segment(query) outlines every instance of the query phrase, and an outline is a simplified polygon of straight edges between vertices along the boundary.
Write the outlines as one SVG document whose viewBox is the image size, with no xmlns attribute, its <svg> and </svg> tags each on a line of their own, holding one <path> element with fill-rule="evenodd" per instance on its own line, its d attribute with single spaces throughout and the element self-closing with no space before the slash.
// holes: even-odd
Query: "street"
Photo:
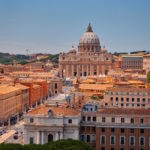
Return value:
<svg viewBox="0 0 150 150">
<path fill-rule="evenodd" d="M 9 131 L 8 129 L 7 132 L 0 136 L 0 143 L 16 143 L 23 144 L 23 126 L 24 122 L 22 121 L 21 121 L 16 124 L 11 126 Z M 14 139 L 14 137 L 15 136 L 18 138 Z"/>
</svg>

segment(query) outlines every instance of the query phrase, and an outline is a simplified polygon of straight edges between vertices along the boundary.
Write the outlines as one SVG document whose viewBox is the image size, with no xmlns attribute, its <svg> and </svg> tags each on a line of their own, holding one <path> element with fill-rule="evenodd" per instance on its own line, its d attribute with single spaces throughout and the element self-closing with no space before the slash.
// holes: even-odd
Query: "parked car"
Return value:
<svg viewBox="0 0 150 150">
<path fill-rule="evenodd" d="M 14 139 L 18 139 L 18 135 L 15 134 L 14 137 Z"/>
</svg>

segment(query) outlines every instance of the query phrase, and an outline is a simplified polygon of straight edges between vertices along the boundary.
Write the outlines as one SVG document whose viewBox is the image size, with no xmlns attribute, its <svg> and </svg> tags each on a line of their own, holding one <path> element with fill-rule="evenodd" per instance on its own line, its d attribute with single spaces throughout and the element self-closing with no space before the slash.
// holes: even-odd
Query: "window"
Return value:
<svg viewBox="0 0 150 150">
<path fill-rule="evenodd" d="M 57 83 L 55 83 L 55 89 L 57 89 L 58 85 L 57 87 Z"/>
<path fill-rule="evenodd" d="M 123 118 L 121 118 L 121 123 L 124 123 L 125 121 L 125 119 Z"/>
<path fill-rule="evenodd" d="M 83 126 L 81 126 L 81 131 L 85 131 L 85 127 Z"/>
<path fill-rule="evenodd" d="M 121 104 L 121 107 L 125 106 L 123 105 L 125 104 Z"/>
<path fill-rule="evenodd" d="M 124 100 L 123 96 L 121 99 L 122 103 Z"/>
<path fill-rule="evenodd" d="M 93 121 L 96 121 L 96 117 L 93 117 Z"/>
<path fill-rule="evenodd" d="M 137 98 L 137 102 L 140 102 L 140 98 Z"/>
<path fill-rule="evenodd" d="M 125 137 L 124 136 L 120 136 L 120 145 L 125 145 Z"/>
<path fill-rule="evenodd" d="M 93 134 L 91 137 L 91 141 L 94 142 L 96 141 L 96 136 Z"/>
<path fill-rule="evenodd" d="M 111 97 L 111 101 L 113 101 L 113 97 Z"/>
<path fill-rule="evenodd" d="M 101 128 L 101 131 L 104 132 L 105 132 L 105 128 Z"/>
<path fill-rule="evenodd" d="M 96 129 L 95 127 L 94 127 L 92 127 L 92 131 L 94 131 L 95 133 Z"/>
<path fill-rule="evenodd" d="M 145 138 L 143 137 L 139 137 L 139 146 L 144 146 L 145 144 Z"/>
<path fill-rule="evenodd" d="M 126 98 L 126 101 L 129 102 L 129 98 Z"/>
<path fill-rule="evenodd" d="M 113 123 L 115 122 L 115 118 L 113 118 L 111 119 Z"/>
<path fill-rule="evenodd" d="M 115 132 L 115 128 L 111 128 L 111 132 Z"/>
<path fill-rule="evenodd" d="M 85 136 L 84 135 L 80 135 L 80 139 L 81 141 L 85 141 Z"/>
<path fill-rule="evenodd" d="M 72 123 L 72 119 L 68 119 L 68 123 L 72 124 L 70 123 Z"/>
<path fill-rule="evenodd" d="M 110 136 L 110 144 L 113 145 L 115 144 L 115 136 Z"/>
<path fill-rule="evenodd" d="M 87 120 L 90 121 L 91 121 L 91 117 L 88 116 Z"/>
<path fill-rule="evenodd" d="M 90 135 L 87 135 L 87 142 L 90 142 Z"/>
<path fill-rule="evenodd" d="M 137 107 L 140 107 L 140 104 L 137 104 Z"/>
<path fill-rule="evenodd" d="M 32 137 L 30 137 L 30 144 L 34 144 L 34 138 Z"/>
<path fill-rule="evenodd" d="M 134 146 L 135 144 L 135 137 L 134 136 L 130 136 L 129 138 L 129 142 L 130 146 Z"/>
<path fill-rule="evenodd" d="M 104 124 L 105 120 L 105 117 L 102 117 L 102 121 Z"/>
<path fill-rule="evenodd" d="M 118 101 L 118 97 L 116 97 L 116 101 Z"/>
<path fill-rule="evenodd" d="M 34 121 L 34 119 L 32 118 L 30 118 L 30 123 L 33 123 Z"/>
<path fill-rule="evenodd" d="M 131 118 L 130 123 L 134 124 L 134 118 Z"/>
<path fill-rule="evenodd" d="M 106 137 L 107 136 L 103 135 L 101 137 L 101 144 L 106 144 Z"/>
<path fill-rule="evenodd" d="M 130 133 L 134 133 L 134 129 L 130 129 Z"/>
<path fill-rule="evenodd" d="M 82 121 L 85 121 L 85 116 L 83 116 L 82 119 Z"/>
<path fill-rule="evenodd" d="M 144 133 L 144 129 L 140 129 L 140 133 Z"/>
<path fill-rule="evenodd" d="M 86 131 L 90 131 L 90 127 L 86 127 Z"/>
<path fill-rule="evenodd" d="M 140 120 L 141 125 L 142 124 L 144 123 L 144 119 L 142 117 Z"/>
<path fill-rule="evenodd" d="M 124 133 L 124 128 L 121 128 L 121 133 Z"/>
<path fill-rule="evenodd" d="M 143 98 L 142 101 L 145 102 L 145 98 Z"/>
<path fill-rule="evenodd" d="M 132 102 L 134 102 L 134 98 L 132 98 Z"/>
</svg>

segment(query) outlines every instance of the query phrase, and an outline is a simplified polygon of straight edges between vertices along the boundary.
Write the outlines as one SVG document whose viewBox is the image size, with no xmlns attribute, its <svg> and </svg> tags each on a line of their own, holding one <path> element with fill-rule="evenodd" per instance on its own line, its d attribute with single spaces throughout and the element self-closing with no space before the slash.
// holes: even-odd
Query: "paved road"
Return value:
<svg viewBox="0 0 150 150">
<path fill-rule="evenodd" d="M 10 130 L 6 130 L 8 131 L 4 134 L 0 136 L 0 143 L 18 143 L 23 144 L 23 132 L 22 134 L 23 130 L 23 126 L 24 122 L 22 121 L 19 122 L 15 125 L 11 126 Z M 14 136 L 17 131 L 19 133 L 15 135 L 18 135 L 18 139 L 14 139 Z"/>
</svg>

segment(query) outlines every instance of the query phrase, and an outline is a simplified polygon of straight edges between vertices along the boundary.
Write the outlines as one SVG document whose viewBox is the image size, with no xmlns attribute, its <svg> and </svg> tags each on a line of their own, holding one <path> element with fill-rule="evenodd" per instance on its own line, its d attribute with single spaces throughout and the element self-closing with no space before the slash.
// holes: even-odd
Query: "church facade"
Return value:
<svg viewBox="0 0 150 150">
<path fill-rule="evenodd" d="M 103 49 L 100 45 L 100 42 L 98 37 L 96 33 L 94 33 L 90 24 L 89 24 L 85 33 L 81 36 L 78 47 L 78 51 L 75 50 L 74 47 L 67 53 L 60 53 L 59 58 L 59 69 L 60 77 L 80 77 L 85 76 L 102 75 L 107 74 L 110 69 L 111 71 L 112 65 L 112 54 L 108 53 L 104 46 Z"/>
</svg>

